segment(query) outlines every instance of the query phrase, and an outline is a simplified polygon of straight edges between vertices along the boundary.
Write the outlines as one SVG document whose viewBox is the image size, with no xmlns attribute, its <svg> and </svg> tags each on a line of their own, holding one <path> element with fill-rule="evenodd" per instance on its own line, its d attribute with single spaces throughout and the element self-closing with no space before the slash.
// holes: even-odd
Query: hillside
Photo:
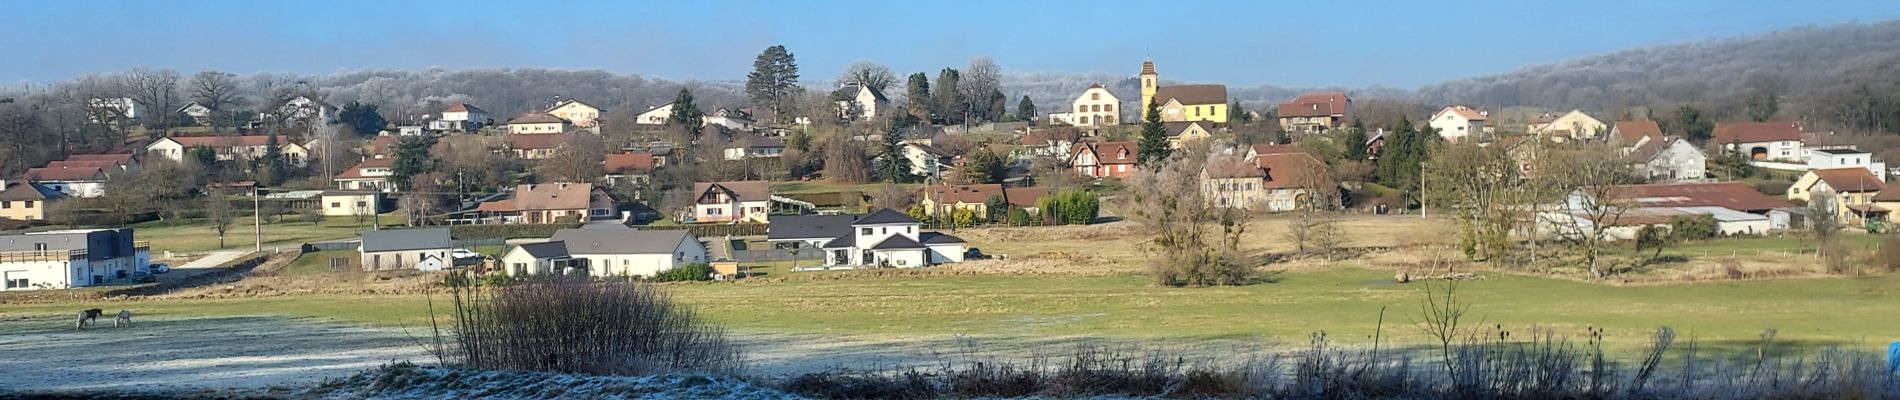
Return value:
<svg viewBox="0 0 1900 400">
<path fill-rule="evenodd" d="M 1636 49 L 1529 67 L 1503 74 L 1450 81 L 1421 88 L 1412 100 L 1428 104 L 1466 103 L 1493 106 L 1529 105 L 1558 109 L 1608 110 L 1631 106 L 1707 101 L 1721 109 L 1756 90 L 1783 95 L 1784 110 L 1815 106 L 1813 99 L 1848 92 L 1865 85 L 1877 91 L 1891 89 L 1900 78 L 1895 72 L 1900 62 L 1900 22 L 1798 28 L 1751 36 Z"/>
</svg>

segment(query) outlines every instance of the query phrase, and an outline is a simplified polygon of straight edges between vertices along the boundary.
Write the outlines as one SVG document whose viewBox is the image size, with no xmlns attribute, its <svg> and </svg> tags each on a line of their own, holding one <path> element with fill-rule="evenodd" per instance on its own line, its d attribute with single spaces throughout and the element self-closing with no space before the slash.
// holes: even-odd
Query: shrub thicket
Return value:
<svg viewBox="0 0 1900 400">
<path fill-rule="evenodd" d="M 484 369 L 515 370 L 608 375 L 631 375 L 670 372 L 698 372 L 731 373 L 741 370 L 743 358 L 736 345 L 728 340 L 723 329 L 706 322 L 690 310 L 676 305 L 664 289 L 649 283 L 630 281 L 592 282 L 584 278 L 554 277 L 487 286 L 452 285 L 446 335 L 438 328 L 431 350 L 444 365 Z"/>
<path fill-rule="evenodd" d="M 695 263 L 660 272 L 654 276 L 654 280 L 660 282 L 691 281 L 708 281 L 712 280 L 710 275 L 713 271 L 708 264 L 700 263 Z"/>
</svg>

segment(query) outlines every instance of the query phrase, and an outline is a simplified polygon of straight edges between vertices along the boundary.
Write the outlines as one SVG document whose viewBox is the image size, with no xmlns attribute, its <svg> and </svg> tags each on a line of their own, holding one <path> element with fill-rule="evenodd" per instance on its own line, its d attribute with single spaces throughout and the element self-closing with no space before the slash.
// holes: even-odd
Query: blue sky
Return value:
<svg viewBox="0 0 1900 400">
<path fill-rule="evenodd" d="M 0 65 L 0 82 L 49 82 L 81 74 L 145 66 L 197 71 L 322 73 L 366 69 L 517 67 L 595 69 L 673 79 L 738 80 L 750 67 L 750 60 L 767 45 L 784 44 L 795 53 L 808 80 L 833 78 L 852 60 L 867 59 L 887 64 L 901 74 L 964 65 L 973 56 L 990 55 L 1007 71 L 1103 72 L 1132 75 L 1144 57 L 1154 58 L 1165 79 L 1242 85 L 1325 86 L 1391 85 L 1405 88 L 1634 47 L 1749 34 L 1807 25 L 1900 19 L 1900 1 L 1715 1 L 1689 0 L 1557 2 L 1553 1 L 1016 1 L 680 1 L 646 2 L 328 0 L 324 1 L 188 1 L 12 2 L 0 16 L 0 49 L 10 50 Z"/>
</svg>

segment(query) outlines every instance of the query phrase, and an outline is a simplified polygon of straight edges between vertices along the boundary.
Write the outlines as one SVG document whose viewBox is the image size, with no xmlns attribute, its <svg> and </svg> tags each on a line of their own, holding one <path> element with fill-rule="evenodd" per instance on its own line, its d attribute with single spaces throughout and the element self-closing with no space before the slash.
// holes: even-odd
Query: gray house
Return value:
<svg viewBox="0 0 1900 400">
<path fill-rule="evenodd" d="M 454 245 L 449 228 L 426 228 L 424 229 L 403 229 L 374 231 L 364 233 L 359 248 L 363 269 L 371 270 L 417 269 L 419 265 L 449 265 L 451 261 L 450 252 Z"/>
</svg>

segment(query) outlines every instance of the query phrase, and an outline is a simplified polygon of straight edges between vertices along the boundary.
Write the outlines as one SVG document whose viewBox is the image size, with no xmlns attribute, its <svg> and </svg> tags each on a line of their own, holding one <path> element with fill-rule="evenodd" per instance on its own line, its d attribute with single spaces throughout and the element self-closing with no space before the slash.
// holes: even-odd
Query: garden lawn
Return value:
<svg viewBox="0 0 1900 400">
<path fill-rule="evenodd" d="M 1298 344 L 1317 331 L 1339 344 L 1369 344 L 1384 306 L 1384 334 L 1390 344 L 1421 344 L 1425 338 L 1413 326 L 1422 284 L 1394 285 L 1390 272 L 1355 269 L 1285 272 L 1276 283 L 1224 288 L 1157 288 L 1136 274 L 1093 277 L 988 275 L 860 277 L 834 272 L 835 278 L 793 274 L 790 281 L 668 284 L 676 298 L 739 333 L 826 335 L 867 339 L 938 338 L 954 335 L 1037 338 L 1078 336 L 1143 339 L 1262 339 L 1269 343 Z M 1897 339 L 1900 322 L 1900 276 L 1782 280 L 1637 287 L 1613 287 L 1560 280 L 1492 274 L 1488 279 L 1459 284 L 1460 298 L 1472 304 L 1468 325 L 1499 325 L 1521 338 L 1540 327 L 1581 341 L 1589 327 L 1603 328 L 1608 347 L 1633 351 L 1657 327 L 1668 326 L 1706 346 L 1745 348 L 1765 329 L 1778 329 L 1777 342 L 1813 348 L 1835 344 L 1869 349 Z M 279 315 L 315 317 L 380 326 L 427 327 L 425 296 L 306 296 L 232 299 L 100 301 L 83 304 L 89 308 L 127 308 L 149 315 Z M 0 304 L 0 314 L 68 312 L 81 304 Z"/>
</svg>

